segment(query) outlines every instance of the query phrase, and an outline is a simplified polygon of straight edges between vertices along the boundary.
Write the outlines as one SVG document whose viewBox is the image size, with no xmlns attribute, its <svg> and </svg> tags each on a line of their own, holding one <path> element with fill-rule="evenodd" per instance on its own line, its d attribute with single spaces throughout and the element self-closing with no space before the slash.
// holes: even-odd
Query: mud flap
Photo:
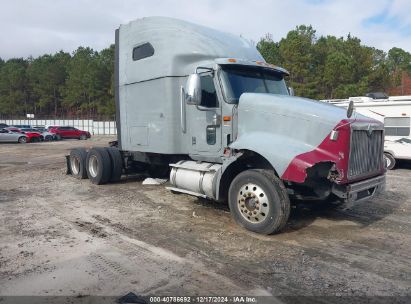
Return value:
<svg viewBox="0 0 411 304">
<path fill-rule="evenodd" d="M 70 163 L 70 155 L 67 155 L 65 156 L 66 160 L 66 175 L 72 175 L 72 173 Z"/>
</svg>

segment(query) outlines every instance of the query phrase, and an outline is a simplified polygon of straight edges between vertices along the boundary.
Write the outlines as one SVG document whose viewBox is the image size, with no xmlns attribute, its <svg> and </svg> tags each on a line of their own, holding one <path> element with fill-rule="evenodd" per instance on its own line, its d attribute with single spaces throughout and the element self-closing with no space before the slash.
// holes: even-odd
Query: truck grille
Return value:
<svg viewBox="0 0 411 304">
<path fill-rule="evenodd" d="M 348 178 L 354 178 L 367 175 L 378 172 L 382 169 L 384 160 L 383 158 L 384 144 L 384 136 L 382 130 L 373 130 L 370 134 L 368 130 L 357 130 L 353 129 L 351 134 L 350 155 L 348 173 Z"/>
</svg>

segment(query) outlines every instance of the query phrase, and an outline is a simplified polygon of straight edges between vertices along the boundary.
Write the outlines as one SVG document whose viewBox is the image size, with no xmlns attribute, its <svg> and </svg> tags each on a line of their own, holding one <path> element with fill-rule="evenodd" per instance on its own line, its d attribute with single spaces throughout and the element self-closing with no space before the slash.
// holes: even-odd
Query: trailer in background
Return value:
<svg viewBox="0 0 411 304">
<path fill-rule="evenodd" d="M 341 107 L 348 108 L 350 101 L 354 102 L 356 112 L 363 115 L 376 119 L 384 123 L 385 131 L 385 138 L 384 151 L 386 158 L 388 169 L 393 169 L 396 164 L 396 160 L 401 159 L 411 160 L 411 96 L 396 96 L 377 99 L 373 98 L 372 97 L 384 97 L 379 95 L 367 94 L 371 97 L 352 97 L 345 99 L 321 100 Z"/>
</svg>

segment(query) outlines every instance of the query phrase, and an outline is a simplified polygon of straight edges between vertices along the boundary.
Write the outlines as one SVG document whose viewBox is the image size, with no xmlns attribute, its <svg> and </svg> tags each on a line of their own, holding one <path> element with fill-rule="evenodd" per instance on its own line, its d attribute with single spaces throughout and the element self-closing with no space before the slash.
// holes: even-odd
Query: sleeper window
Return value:
<svg viewBox="0 0 411 304">
<path fill-rule="evenodd" d="M 147 43 L 134 47 L 132 56 L 134 61 L 140 60 L 154 55 L 154 50 L 153 46 L 149 43 Z"/>
</svg>

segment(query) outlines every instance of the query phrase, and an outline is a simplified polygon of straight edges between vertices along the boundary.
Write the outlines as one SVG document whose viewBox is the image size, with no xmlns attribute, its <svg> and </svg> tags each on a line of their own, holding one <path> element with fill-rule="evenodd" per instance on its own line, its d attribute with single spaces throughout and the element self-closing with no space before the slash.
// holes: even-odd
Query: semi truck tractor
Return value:
<svg viewBox="0 0 411 304">
<path fill-rule="evenodd" d="M 89 178 L 94 185 L 119 181 L 123 175 L 132 172 L 146 171 L 154 176 L 168 174 L 171 191 L 228 203 L 233 219 L 240 225 L 254 232 L 265 234 L 278 233 L 286 225 L 290 212 L 290 200 L 314 200 L 318 201 L 339 200 L 352 203 L 372 198 L 383 190 L 385 185 L 384 142 L 384 129 L 382 123 L 358 114 L 352 115 L 352 106 L 348 110 L 318 101 L 293 96 L 284 79 L 290 74 L 285 69 L 266 62 L 254 45 L 241 37 L 183 21 L 164 17 L 150 17 L 137 20 L 121 26 L 115 31 L 115 96 L 118 139 L 110 148 L 73 149 L 67 157 L 68 172 L 78 179 Z"/>
</svg>

